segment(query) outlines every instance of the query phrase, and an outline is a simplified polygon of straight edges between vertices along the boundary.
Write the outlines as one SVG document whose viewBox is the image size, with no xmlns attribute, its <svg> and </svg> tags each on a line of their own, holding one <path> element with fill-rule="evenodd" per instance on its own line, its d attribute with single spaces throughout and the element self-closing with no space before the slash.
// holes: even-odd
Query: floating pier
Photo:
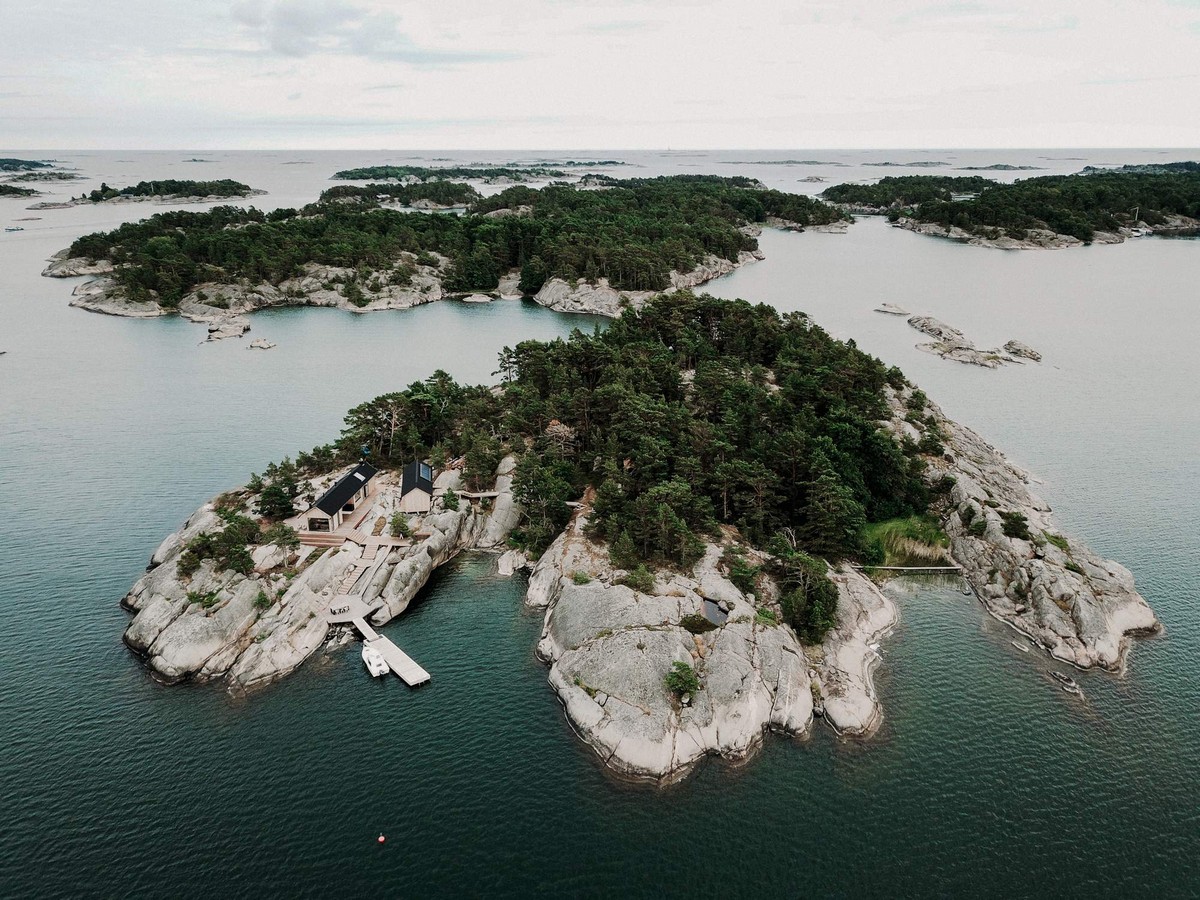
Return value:
<svg viewBox="0 0 1200 900">
<path fill-rule="evenodd" d="M 387 663 L 392 672 L 410 687 L 417 687 L 431 680 L 431 675 L 389 639 L 379 634 L 362 618 L 353 618 L 352 623 L 359 631 L 365 643 L 377 650 Z"/>
</svg>

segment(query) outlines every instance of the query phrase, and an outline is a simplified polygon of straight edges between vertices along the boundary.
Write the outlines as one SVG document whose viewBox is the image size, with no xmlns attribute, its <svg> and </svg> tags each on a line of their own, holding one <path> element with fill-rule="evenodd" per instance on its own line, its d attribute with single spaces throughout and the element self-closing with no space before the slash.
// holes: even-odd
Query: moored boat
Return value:
<svg viewBox="0 0 1200 900">
<path fill-rule="evenodd" d="M 388 674 L 390 670 L 389 666 L 380 652 L 365 642 L 362 648 L 362 658 L 365 665 L 370 674 L 374 677 L 378 677 Z"/>
</svg>

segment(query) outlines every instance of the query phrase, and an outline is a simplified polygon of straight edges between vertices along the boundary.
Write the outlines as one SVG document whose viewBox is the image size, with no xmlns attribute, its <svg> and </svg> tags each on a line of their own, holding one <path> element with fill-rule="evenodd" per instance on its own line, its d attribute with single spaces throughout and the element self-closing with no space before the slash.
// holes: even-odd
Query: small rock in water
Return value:
<svg viewBox="0 0 1200 900">
<path fill-rule="evenodd" d="M 1040 353 L 1022 342 L 1014 340 L 1010 340 L 1004 345 L 1003 349 L 1012 356 L 1025 358 L 1035 361 L 1039 361 L 1043 358 Z"/>
<path fill-rule="evenodd" d="M 276 344 L 260 337 L 259 339 L 252 340 L 248 346 L 251 349 L 258 349 L 267 350 L 275 348 Z"/>
</svg>

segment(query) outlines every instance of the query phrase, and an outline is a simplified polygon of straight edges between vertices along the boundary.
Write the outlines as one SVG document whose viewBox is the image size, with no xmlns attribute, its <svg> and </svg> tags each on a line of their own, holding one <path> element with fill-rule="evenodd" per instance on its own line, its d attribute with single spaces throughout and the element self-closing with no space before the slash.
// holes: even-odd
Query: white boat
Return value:
<svg viewBox="0 0 1200 900">
<path fill-rule="evenodd" d="M 362 649 L 362 658 L 365 665 L 370 674 L 374 677 L 379 677 L 389 673 L 390 669 L 382 655 L 379 651 L 368 644 L 364 643 Z"/>
<path fill-rule="evenodd" d="M 1014 640 L 1010 642 L 1015 648 L 1023 652 L 1028 653 L 1030 648 L 1029 646 L 1019 641 Z"/>
<path fill-rule="evenodd" d="M 24 230 L 24 228 L 19 226 L 15 226 L 13 227 L 5 227 L 5 232 L 19 232 Z"/>
</svg>

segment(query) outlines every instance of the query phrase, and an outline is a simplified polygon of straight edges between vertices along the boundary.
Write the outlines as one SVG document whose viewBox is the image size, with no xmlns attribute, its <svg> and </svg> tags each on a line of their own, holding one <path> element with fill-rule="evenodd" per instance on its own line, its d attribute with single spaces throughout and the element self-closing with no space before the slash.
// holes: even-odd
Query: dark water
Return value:
<svg viewBox="0 0 1200 900">
<path fill-rule="evenodd" d="M 840 742 L 819 725 L 806 742 L 769 738 L 762 753 L 738 769 L 714 762 L 665 791 L 614 783 L 573 736 L 532 652 L 541 622 L 520 610 L 523 583 L 493 577 L 491 557 L 469 555 L 442 571 L 412 610 L 385 630 L 435 676 L 421 691 L 367 678 L 353 649 L 316 657 L 286 681 L 241 701 L 212 686 L 159 687 L 118 640 L 128 618 L 116 605 L 160 538 L 201 502 L 282 453 L 329 439 L 349 405 L 443 367 L 461 378 L 488 381 L 501 346 L 593 324 L 518 303 L 450 304 L 364 316 L 311 309 L 255 314 L 253 331 L 280 344 L 264 354 L 235 341 L 198 348 L 201 330 L 177 320 L 131 321 L 87 314 L 64 305 L 70 284 L 36 277 L 42 259 L 87 229 L 143 213 L 131 207 L 48 211 L 25 232 L 0 238 L 0 393 L 0 611 L 6 628 L 0 656 L 0 896 L 384 895 L 411 896 L 959 894 L 1192 896 L 1200 892 L 1200 682 L 1199 678 L 1200 413 L 1196 412 L 1199 244 L 1162 240 L 1058 253 L 1003 254 L 960 247 L 861 222 L 847 236 L 765 234 L 766 260 L 711 288 L 810 312 L 833 332 L 900 366 L 947 408 L 1038 474 L 1066 529 L 1130 565 L 1168 632 L 1137 647 L 1126 677 L 1082 676 L 1086 705 L 1057 690 L 1039 657 L 1012 649 L 1008 633 L 949 585 L 909 583 L 878 679 L 887 717 L 880 736 L 866 744 Z M 1019 337 L 1047 355 L 1043 365 L 983 372 L 916 353 L 917 332 L 870 309 L 883 299 L 942 317 L 985 346 Z M 310 199 L 330 170 L 376 158 L 328 155 L 328 166 L 280 166 L 288 156 L 241 154 L 227 174 L 269 187 L 273 204 Z M 91 174 L 178 172 L 164 154 L 78 159 Z M 977 151 L 970 165 L 1044 156 Z M 313 357 L 336 363 L 335 378 L 311 377 Z M 656 163 L 683 172 L 706 160 L 680 156 Z M 1156 156 L 1148 151 L 1100 160 L 1123 163 Z"/>
</svg>

